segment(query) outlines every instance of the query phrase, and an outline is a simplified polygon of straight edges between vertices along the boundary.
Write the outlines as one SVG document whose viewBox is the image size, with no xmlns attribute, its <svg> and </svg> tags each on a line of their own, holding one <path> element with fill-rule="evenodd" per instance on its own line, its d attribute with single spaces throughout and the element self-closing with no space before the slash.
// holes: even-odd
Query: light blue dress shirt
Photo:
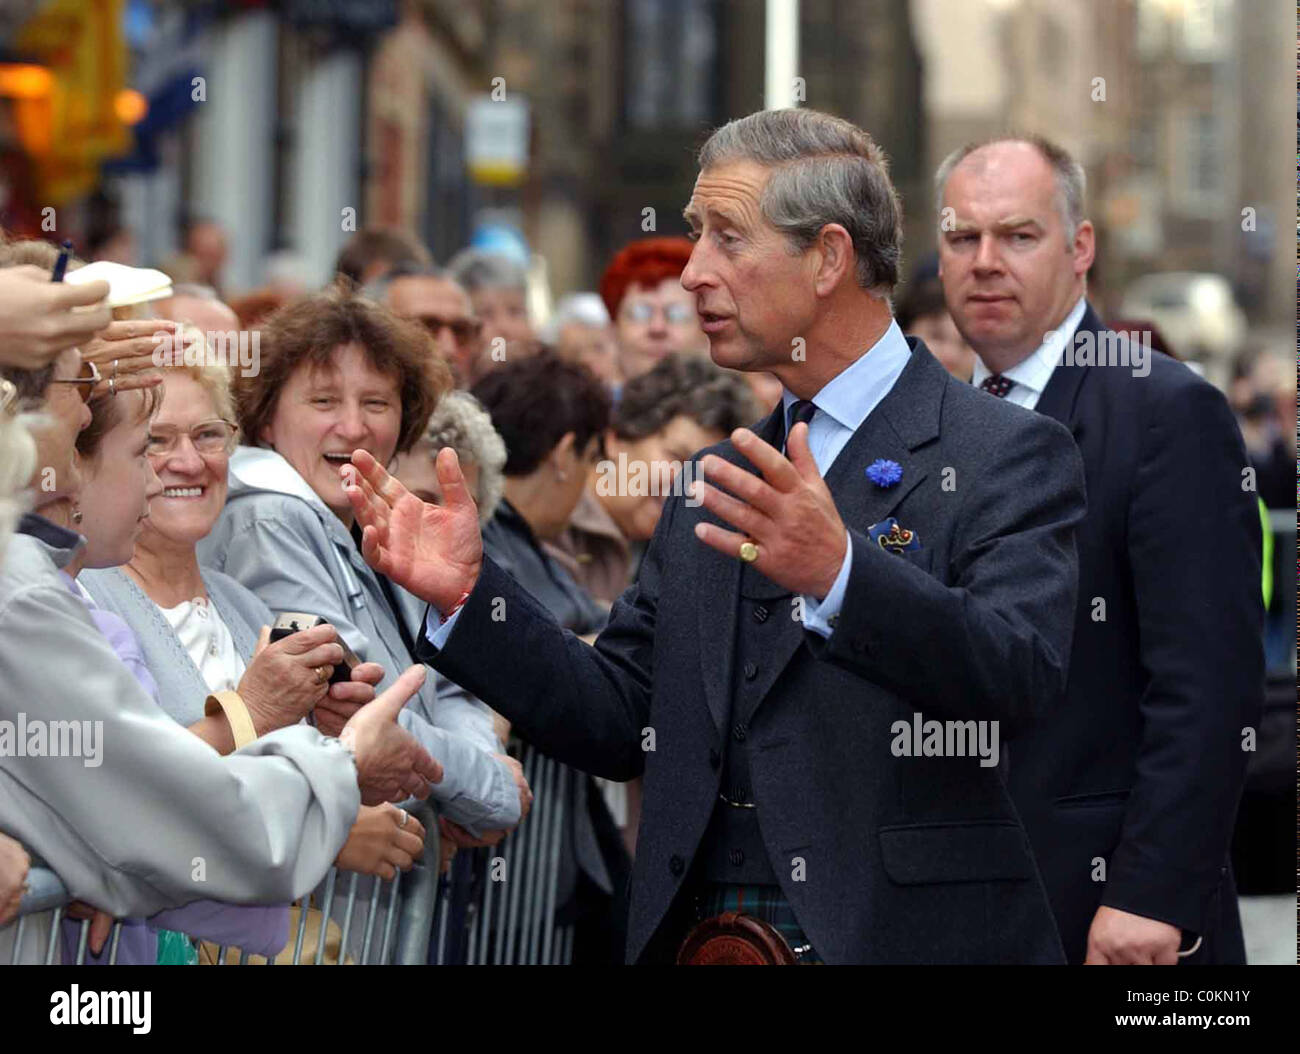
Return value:
<svg viewBox="0 0 1300 1054">
<path fill-rule="evenodd" d="M 809 423 L 809 448 L 823 478 L 852 436 L 893 387 L 909 361 L 911 352 L 897 323 L 893 321 L 875 345 L 825 385 L 812 399 L 817 411 Z M 807 595 L 803 596 L 804 627 L 827 639 L 833 630 L 829 621 L 838 614 L 843 602 L 852 561 L 851 537 L 846 536 L 846 553 L 838 574 L 829 592 L 821 601 Z M 791 406 L 798 397 L 784 390 L 782 400 L 783 411 L 788 423 Z"/>
<path fill-rule="evenodd" d="M 855 432 L 890 391 L 910 360 L 911 352 L 897 323 L 892 321 L 887 330 L 869 350 L 825 385 L 812 399 L 816 412 L 809 423 L 809 447 L 823 477 Z M 846 590 L 852 559 L 851 538 L 846 538 L 846 553 L 837 577 L 826 597 L 819 601 L 815 598 L 804 595 L 804 628 L 828 638 L 833 630 L 829 621 L 839 613 Z M 439 626 L 437 614 L 431 610 L 426 620 L 426 637 L 436 648 L 442 648 L 459 618 L 459 611 Z M 782 397 L 782 409 L 788 422 L 790 405 L 798 398 L 786 389 Z"/>
</svg>

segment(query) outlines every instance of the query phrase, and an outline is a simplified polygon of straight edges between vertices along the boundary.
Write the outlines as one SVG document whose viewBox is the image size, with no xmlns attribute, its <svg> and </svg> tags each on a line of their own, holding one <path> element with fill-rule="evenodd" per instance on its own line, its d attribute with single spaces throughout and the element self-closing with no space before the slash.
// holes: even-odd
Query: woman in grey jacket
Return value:
<svg viewBox="0 0 1300 1054">
<path fill-rule="evenodd" d="M 401 611 L 400 591 L 366 565 L 353 534 L 352 513 L 338 475 L 354 449 L 365 448 L 384 464 L 416 443 L 439 396 L 449 388 L 450 376 L 425 331 L 361 297 L 332 289 L 277 312 L 262 331 L 259 371 L 237 382 L 237 410 L 244 443 L 230 458 L 228 498 L 217 524 L 198 547 L 201 563 L 235 578 L 276 612 L 296 611 L 325 617 L 361 659 L 384 668 L 383 688 L 413 661 L 414 643 Z M 453 684 L 431 676 L 400 720 L 443 764 L 445 777 L 433 793 L 442 813 L 477 836 L 514 827 L 526 812 L 531 796 L 517 761 L 499 753 L 490 710 Z M 331 714 L 317 713 L 318 727 L 331 731 Z"/>
<path fill-rule="evenodd" d="M 294 696 L 305 691 L 312 710 L 369 701 L 383 671 L 372 663 L 353 672 L 353 682 L 333 685 L 325 692 L 313 674 L 311 652 L 295 648 L 293 659 L 281 654 L 295 642 L 265 643 L 272 616 L 260 599 L 226 575 L 199 567 L 195 547 L 219 517 L 225 498 L 227 459 L 236 439 L 228 374 L 223 366 L 172 366 L 163 370 L 162 404 L 149 421 L 134 421 L 123 409 L 133 396 L 93 398 L 91 426 L 80 434 L 77 445 L 86 476 L 80 501 L 87 539 L 84 566 L 75 579 L 99 608 L 116 614 L 130 628 L 161 705 L 174 719 L 202 735 L 205 700 L 210 693 L 237 689 L 251 709 L 258 694 L 275 700 L 275 724 L 296 724 L 303 709 Z M 409 869 L 424 845 L 421 824 L 390 804 L 362 808 L 338 860 L 338 867 L 392 879 L 396 868 Z M 132 455 L 142 429 L 150 467 L 159 478 L 144 521 L 137 520 L 141 489 Z M 212 743 L 223 754 L 225 744 Z"/>
<path fill-rule="evenodd" d="M 38 433 L 37 469 L 29 488 L 44 515 L 26 516 L 0 570 L 0 736 L 0 826 L 58 874 L 73 896 L 113 915 L 145 916 L 204 897 L 239 903 L 291 901 L 318 883 L 342 845 L 362 800 L 372 804 L 413 793 L 422 796 L 440 775 L 436 762 L 392 724 L 397 710 L 424 679 L 417 667 L 350 721 L 337 740 L 326 740 L 311 727 L 282 728 L 223 758 L 161 712 L 99 631 L 84 603 L 61 580 L 58 571 L 75 558 L 83 542 L 72 530 L 80 481 L 72 441 L 90 419 L 80 392 L 93 384 L 93 376 L 79 383 L 80 356 L 72 349 L 56 363 L 53 379 L 6 370 L 21 399 L 43 400 L 48 422 Z M 7 957 L 13 933 L 0 930 L 0 955 Z"/>
</svg>

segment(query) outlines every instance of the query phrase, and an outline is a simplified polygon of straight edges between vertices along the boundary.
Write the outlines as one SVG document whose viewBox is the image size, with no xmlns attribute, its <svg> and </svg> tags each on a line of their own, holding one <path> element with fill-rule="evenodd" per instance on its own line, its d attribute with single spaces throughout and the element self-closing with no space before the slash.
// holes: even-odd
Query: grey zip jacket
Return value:
<svg viewBox="0 0 1300 1054">
<path fill-rule="evenodd" d="M 270 449 L 241 446 L 230 456 L 227 504 L 211 533 L 197 545 L 200 563 L 234 578 L 275 612 L 295 611 L 324 616 L 361 660 L 379 663 L 385 670 L 378 692 L 389 686 L 414 660 L 408 652 L 376 572 L 366 564 L 347 528 L 282 456 Z M 444 767 L 444 781 L 433 786 L 431 797 L 441 813 L 476 835 L 519 824 L 519 795 L 508 767 L 491 756 L 499 750 L 487 706 L 431 670 L 419 692 L 401 713 L 400 721 Z"/>
</svg>

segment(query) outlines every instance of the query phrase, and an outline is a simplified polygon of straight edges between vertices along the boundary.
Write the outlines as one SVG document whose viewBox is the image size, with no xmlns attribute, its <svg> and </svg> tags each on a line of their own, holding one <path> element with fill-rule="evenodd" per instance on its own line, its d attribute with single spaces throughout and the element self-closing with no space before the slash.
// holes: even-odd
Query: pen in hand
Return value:
<svg viewBox="0 0 1300 1054">
<path fill-rule="evenodd" d="M 70 239 L 65 239 L 53 268 L 51 279 L 52 282 L 59 283 L 63 282 L 67 266 L 72 249 L 72 243 Z"/>
</svg>

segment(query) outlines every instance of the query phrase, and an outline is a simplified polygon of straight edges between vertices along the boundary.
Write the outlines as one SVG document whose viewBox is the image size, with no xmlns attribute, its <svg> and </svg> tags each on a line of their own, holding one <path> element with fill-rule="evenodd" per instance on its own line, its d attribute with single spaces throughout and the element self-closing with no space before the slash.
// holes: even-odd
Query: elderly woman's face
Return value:
<svg viewBox="0 0 1300 1054">
<path fill-rule="evenodd" d="M 162 492 L 152 501 L 144 535 L 147 545 L 152 534 L 170 543 L 193 546 L 210 532 L 222 512 L 227 494 L 228 449 L 208 450 L 210 439 L 204 434 L 221 428 L 219 412 L 210 394 L 197 380 L 182 372 L 167 369 L 164 373 L 164 400 L 153 421 L 154 447 L 159 451 L 149 456 L 160 483 Z M 195 435 L 204 451 L 195 446 Z"/>
<path fill-rule="evenodd" d="M 144 414 L 144 395 L 140 392 L 124 392 L 117 397 L 118 421 L 104 434 L 95 458 L 82 461 L 85 478 L 80 498 L 80 507 L 84 515 L 81 529 L 87 540 L 85 567 L 96 568 L 120 566 L 130 560 L 144 520 L 150 514 L 150 502 L 162 489 L 147 456 L 151 420 Z"/>
<path fill-rule="evenodd" d="M 520 289 L 485 287 L 470 294 L 474 312 L 483 324 L 482 334 L 483 340 L 489 343 L 496 337 L 503 337 L 508 345 L 531 340 L 534 335 L 528 317 L 524 290 Z"/>
<path fill-rule="evenodd" d="M 70 522 L 69 513 L 83 484 L 75 449 L 76 436 L 90 423 L 91 415 L 78 385 L 59 383 L 50 383 L 42 409 L 45 420 L 31 431 L 37 447 L 36 470 L 31 483 L 36 509 L 46 516 L 61 522 Z M 81 366 L 80 353 L 75 349 L 70 349 L 55 360 L 54 380 L 61 381 L 77 377 Z"/>
<path fill-rule="evenodd" d="M 424 502 L 439 505 L 443 504 L 442 489 L 436 473 L 435 461 L 437 453 L 428 442 L 422 440 L 407 454 L 398 457 L 392 472 L 405 487 Z M 461 451 L 457 450 L 460 467 L 470 494 L 477 504 L 481 505 L 479 466 Z"/>
<path fill-rule="evenodd" d="M 673 494 L 677 476 L 695 452 L 725 440 L 725 434 L 706 429 L 688 415 L 678 413 L 660 430 L 638 440 L 621 439 L 611 431 L 606 436 L 606 448 L 610 459 L 617 463 L 620 454 L 626 454 L 629 472 L 645 473 L 646 487 L 630 486 L 622 493 L 603 495 L 606 507 L 628 541 L 645 541 L 652 537 L 667 497 Z"/>
<path fill-rule="evenodd" d="M 326 365 L 315 367 L 305 363 L 294 372 L 280 394 L 275 412 L 261 439 L 286 458 L 324 503 L 347 523 L 351 523 L 352 513 L 339 471 L 356 449 L 365 449 L 384 466 L 393 459 L 401 429 L 402 408 L 397 377 L 376 371 L 362 345 L 350 344 L 337 347 Z"/>
<path fill-rule="evenodd" d="M 632 282 L 620 303 L 615 323 L 620 367 L 623 378 L 631 379 L 647 372 L 670 353 L 702 356 L 708 352 L 708 342 L 701 328 L 693 294 L 684 289 L 679 278 L 669 276 L 652 285 Z"/>
</svg>

